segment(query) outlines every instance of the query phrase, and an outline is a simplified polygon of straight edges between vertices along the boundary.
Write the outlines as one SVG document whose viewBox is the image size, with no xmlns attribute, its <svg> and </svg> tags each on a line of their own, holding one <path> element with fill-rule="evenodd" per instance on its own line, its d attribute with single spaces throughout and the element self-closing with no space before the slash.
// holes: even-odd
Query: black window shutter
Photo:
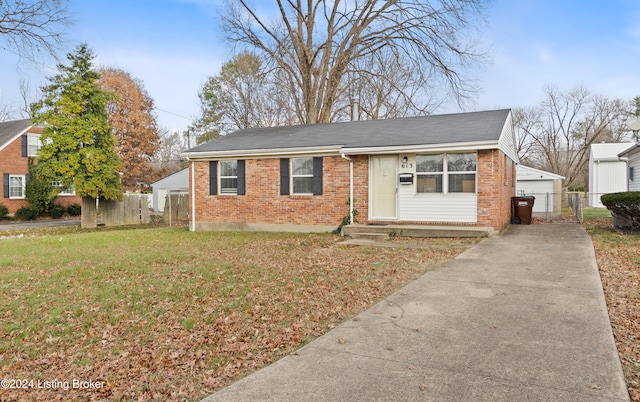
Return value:
<svg viewBox="0 0 640 402">
<path fill-rule="evenodd" d="M 209 164 L 209 179 L 210 195 L 217 195 L 217 161 L 210 161 Z"/>
<path fill-rule="evenodd" d="M 28 139 L 27 135 L 22 135 L 22 157 L 27 157 L 28 155 Z"/>
<path fill-rule="evenodd" d="M 246 178 L 245 169 L 245 160 L 238 160 L 237 163 L 237 195 L 245 195 L 246 193 L 246 183 L 245 176 Z"/>
<path fill-rule="evenodd" d="M 323 157 L 313 157 L 313 195 L 322 195 L 323 191 Z"/>
<path fill-rule="evenodd" d="M 9 198 L 9 175 L 10 174 L 7 173 L 3 174 L 3 184 L 4 194 L 4 198 Z"/>
<path fill-rule="evenodd" d="M 289 195 L 290 192 L 289 187 L 289 158 L 280 158 L 280 195 Z"/>
</svg>

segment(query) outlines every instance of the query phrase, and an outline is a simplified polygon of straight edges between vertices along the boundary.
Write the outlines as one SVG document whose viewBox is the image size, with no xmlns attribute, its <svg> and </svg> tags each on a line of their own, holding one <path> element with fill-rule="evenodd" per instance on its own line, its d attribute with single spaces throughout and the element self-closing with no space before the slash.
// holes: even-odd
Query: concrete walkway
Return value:
<svg viewBox="0 0 640 402">
<path fill-rule="evenodd" d="M 514 226 L 504 235 L 487 239 L 444 266 L 423 276 L 355 318 L 346 322 L 293 354 L 213 394 L 206 401 L 456 401 L 629 401 L 628 395 L 614 342 L 591 240 L 578 224 Z"/>
</svg>

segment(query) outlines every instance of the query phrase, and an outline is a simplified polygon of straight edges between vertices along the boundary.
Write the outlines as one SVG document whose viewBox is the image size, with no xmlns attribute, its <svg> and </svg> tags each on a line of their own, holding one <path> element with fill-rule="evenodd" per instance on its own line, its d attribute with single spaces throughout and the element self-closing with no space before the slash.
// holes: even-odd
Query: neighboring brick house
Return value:
<svg viewBox="0 0 640 402">
<path fill-rule="evenodd" d="M 0 204 L 4 205 L 9 209 L 9 213 L 13 214 L 20 208 L 28 205 L 25 195 L 25 189 L 29 179 L 28 162 L 30 158 L 36 158 L 40 145 L 40 136 L 43 127 L 33 126 L 30 119 L 24 119 L 14 121 L 0 122 L 0 175 L 2 175 Z M 61 204 L 67 206 L 73 203 L 80 203 L 81 201 L 71 190 L 60 194 L 56 201 Z"/>
<path fill-rule="evenodd" d="M 512 197 L 515 193 L 517 155 L 510 109 L 380 120 L 240 130 L 186 151 L 182 155 L 190 161 L 191 230 L 245 229 L 262 230 L 325 231 L 335 229 L 350 212 L 349 199 L 353 198 L 358 222 L 371 224 L 392 223 L 480 226 L 500 230 L 510 222 Z"/>
</svg>

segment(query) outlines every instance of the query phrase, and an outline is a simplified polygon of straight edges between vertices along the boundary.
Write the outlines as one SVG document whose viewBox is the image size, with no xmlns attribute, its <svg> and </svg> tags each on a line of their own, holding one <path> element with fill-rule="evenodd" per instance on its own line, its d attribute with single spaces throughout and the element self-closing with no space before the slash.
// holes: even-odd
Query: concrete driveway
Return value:
<svg viewBox="0 0 640 402">
<path fill-rule="evenodd" d="M 613 337 L 592 244 L 586 233 L 579 224 L 515 225 L 506 234 L 483 241 L 443 267 L 426 274 L 355 318 L 346 322 L 300 350 L 208 397 L 206 401 L 473 401 L 625 401 L 629 399 Z"/>
</svg>

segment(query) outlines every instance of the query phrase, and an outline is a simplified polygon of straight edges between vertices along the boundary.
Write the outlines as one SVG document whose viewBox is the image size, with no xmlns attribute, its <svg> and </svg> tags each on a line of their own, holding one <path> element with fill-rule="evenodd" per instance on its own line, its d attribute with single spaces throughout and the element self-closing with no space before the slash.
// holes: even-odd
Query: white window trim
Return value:
<svg viewBox="0 0 640 402">
<path fill-rule="evenodd" d="M 10 174 L 9 177 L 9 199 L 25 199 L 26 183 L 26 175 L 16 175 Z M 20 196 L 14 196 L 13 197 L 11 189 L 12 190 L 11 182 L 13 178 L 21 178 L 22 182 L 22 195 Z"/>
<path fill-rule="evenodd" d="M 40 134 L 36 134 L 30 133 L 31 134 L 27 134 L 27 156 L 30 157 L 37 157 L 42 144 L 41 143 L 41 139 L 40 141 L 41 136 Z M 36 150 L 34 154 L 31 150 L 33 146 L 34 148 L 35 146 Z"/>
<path fill-rule="evenodd" d="M 477 175 L 478 157 L 477 152 L 451 152 L 447 153 L 429 154 L 419 154 L 415 157 L 422 155 L 443 155 L 443 172 L 417 172 L 417 159 L 416 162 L 416 177 L 414 190 L 417 195 L 444 195 L 473 194 L 477 194 L 478 174 Z M 473 171 L 456 171 L 448 172 L 448 154 L 476 154 L 476 169 Z M 474 174 L 475 176 L 474 192 L 449 192 L 449 175 L 455 175 L 457 174 Z M 417 175 L 436 175 L 438 174 L 442 175 L 442 192 L 417 192 Z"/>
<path fill-rule="evenodd" d="M 445 167 L 447 174 L 447 194 L 477 194 L 477 177 L 478 177 L 477 173 L 478 157 L 477 152 L 453 152 L 445 154 L 445 160 L 447 164 Z M 456 171 L 448 172 L 448 156 L 451 154 L 475 154 L 475 161 L 476 169 L 473 171 Z M 449 192 L 449 175 L 462 175 L 465 174 L 474 174 L 474 192 L 466 192 L 462 191 L 458 192 Z"/>
<path fill-rule="evenodd" d="M 439 153 L 435 154 L 420 154 L 416 155 L 416 159 L 415 163 L 416 169 L 416 176 L 414 190 L 416 194 L 423 195 L 437 195 L 446 194 L 446 190 L 448 189 L 447 183 L 446 166 L 446 155 L 443 153 Z M 443 170 L 436 172 L 418 172 L 417 168 L 418 164 L 417 162 L 418 156 L 428 156 L 431 155 L 442 155 L 443 159 Z M 418 188 L 417 186 L 418 180 L 418 176 L 433 176 L 438 175 L 442 176 L 442 191 L 438 192 L 418 192 Z"/>
<path fill-rule="evenodd" d="M 235 160 L 236 164 L 236 175 L 232 176 L 223 176 L 222 173 L 222 164 L 226 162 L 234 162 L 232 161 L 219 161 L 218 166 L 218 191 L 218 195 L 228 196 L 232 196 L 237 195 L 238 191 L 237 182 L 238 177 L 237 172 L 237 160 Z M 236 186 L 235 191 L 231 192 L 223 192 L 222 189 L 222 179 L 233 179 L 235 178 L 236 180 Z"/>
<path fill-rule="evenodd" d="M 311 178 L 312 182 L 312 189 L 313 187 L 313 179 L 314 175 L 313 168 L 313 157 L 307 157 L 303 158 L 291 158 L 290 161 L 290 168 L 289 166 L 290 175 L 289 179 L 290 183 L 290 195 L 314 195 L 312 192 L 299 193 L 295 192 L 294 182 L 294 178 Z M 311 159 L 312 167 L 311 174 L 298 175 L 294 174 L 293 163 L 294 160 L 308 160 Z"/>
</svg>

